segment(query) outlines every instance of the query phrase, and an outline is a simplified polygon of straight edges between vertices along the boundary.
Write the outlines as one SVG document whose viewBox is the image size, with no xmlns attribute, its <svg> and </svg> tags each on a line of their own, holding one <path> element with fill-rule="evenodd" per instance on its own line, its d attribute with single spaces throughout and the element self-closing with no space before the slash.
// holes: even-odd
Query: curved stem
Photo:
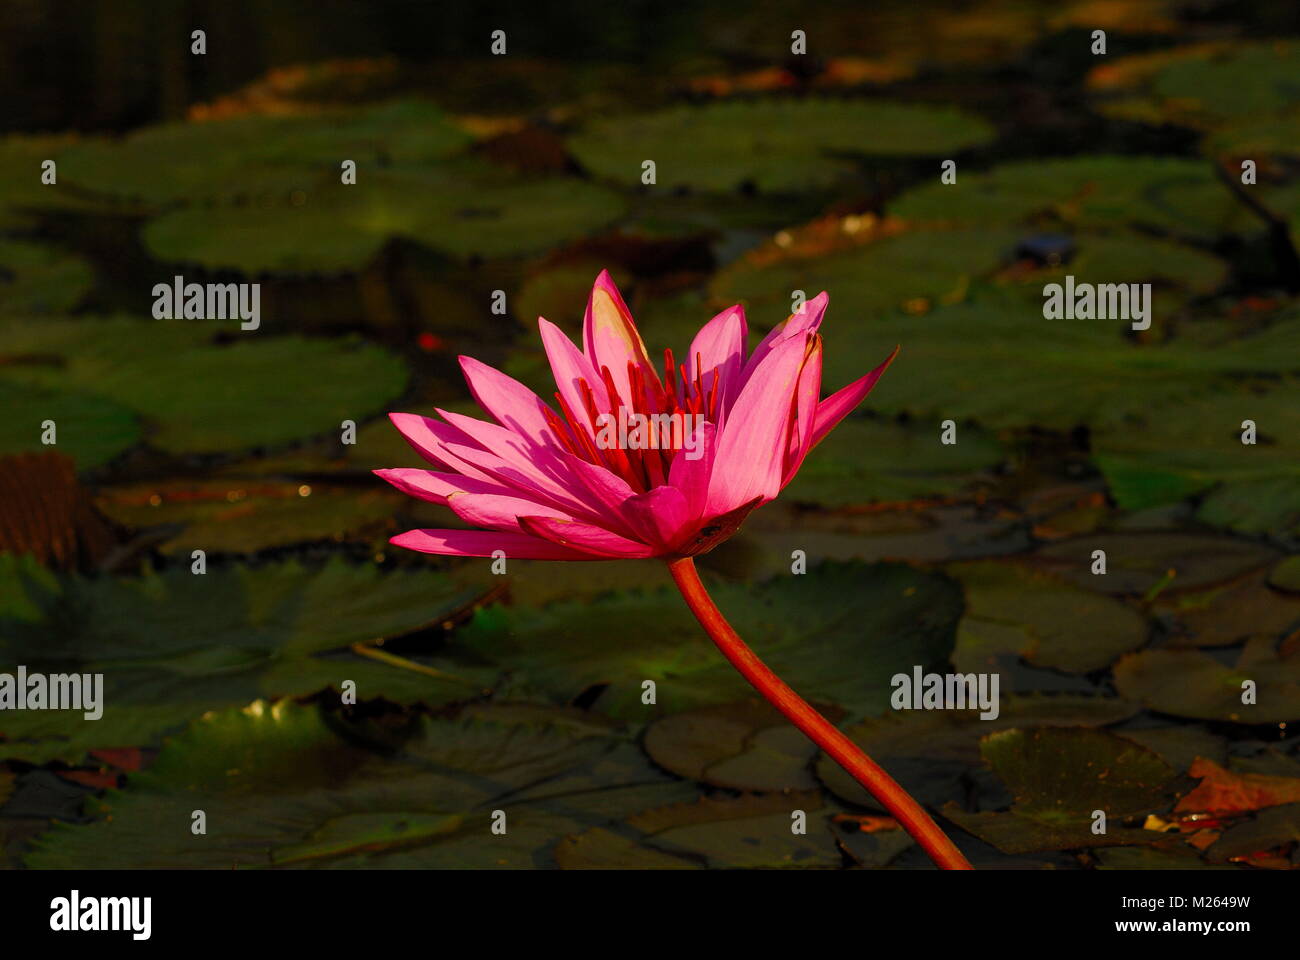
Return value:
<svg viewBox="0 0 1300 960">
<path fill-rule="evenodd" d="M 765 698 L 829 755 L 877 799 L 924 849 L 941 869 L 972 869 L 968 861 L 919 804 L 842 732 L 821 715 L 759 659 L 728 623 L 707 592 L 690 557 L 669 562 L 669 569 L 689 608 L 727 659 Z"/>
</svg>

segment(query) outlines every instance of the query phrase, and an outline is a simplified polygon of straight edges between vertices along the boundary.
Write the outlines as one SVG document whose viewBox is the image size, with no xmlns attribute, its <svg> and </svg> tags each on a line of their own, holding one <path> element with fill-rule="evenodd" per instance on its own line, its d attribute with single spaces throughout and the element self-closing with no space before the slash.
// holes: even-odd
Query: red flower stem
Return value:
<svg viewBox="0 0 1300 960">
<path fill-rule="evenodd" d="M 723 654 L 751 685 L 806 735 L 828 754 L 878 800 L 923 848 L 940 869 L 972 869 L 968 861 L 919 804 L 894 780 L 842 732 L 829 722 L 774 673 L 745 643 L 726 620 L 707 592 L 690 556 L 669 562 L 669 569 L 689 608 Z"/>
</svg>

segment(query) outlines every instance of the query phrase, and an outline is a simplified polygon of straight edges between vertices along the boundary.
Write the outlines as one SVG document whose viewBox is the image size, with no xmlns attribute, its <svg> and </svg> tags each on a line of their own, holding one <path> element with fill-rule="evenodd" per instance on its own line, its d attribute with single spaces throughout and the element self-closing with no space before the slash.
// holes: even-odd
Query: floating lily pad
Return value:
<svg viewBox="0 0 1300 960">
<path fill-rule="evenodd" d="M 267 336 L 263 331 L 240 332 L 237 321 L 144 321 L 118 319 L 15 321 L 0 332 L 0 354 L 32 360 L 5 365 L 4 377 L 43 386 L 84 390 L 133 410 L 153 427 L 149 444 L 172 453 L 233 451 L 281 443 L 339 428 L 342 419 L 357 419 L 382 407 L 404 390 L 407 376 L 402 360 L 385 350 L 355 339 L 330 340 Z M 219 345 L 213 339 L 228 333 L 234 342 Z"/>
<path fill-rule="evenodd" d="M 137 443 L 142 435 L 136 415 L 132 411 L 114 402 L 87 394 L 67 392 L 0 380 L 0 406 L 7 414 L 0 422 L 0 454 L 53 449 L 73 458 L 79 469 L 85 470 L 103 464 Z M 56 443 L 50 448 L 42 443 L 43 423 L 48 420 L 54 423 Z"/>
<path fill-rule="evenodd" d="M 457 151 L 471 139 L 432 104 L 409 101 L 352 110 L 293 116 L 247 114 L 203 122 L 178 123 L 147 127 L 119 141 L 91 141 L 68 150 L 60 164 L 61 175 L 85 191 L 153 204 L 260 196 L 269 193 L 282 197 L 297 189 L 306 190 L 325 176 L 340 184 L 343 160 L 354 160 L 358 166 L 356 190 L 377 170 L 390 165 L 427 164 Z"/>
<path fill-rule="evenodd" d="M 94 282 L 94 273 L 89 264 L 78 256 L 43 245 L 13 240 L 0 240 L 0 312 L 16 315 L 58 314 L 73 309 L 84 297 Z"/>
<path fill-rule="evenodd" d="M 493 720 L 486 714 L 454 720 L 417 717 L 399 739 L 360 727 L 351 730 L 317 708 L 258 702 L 243 710 L 206 717 L 168 745 L 148 772 L 131 776 L 124 790 L 111 791 L 91 810 L 101 818 L 86 826 L 57 825 L 27 858 L 30 866 L 124 867 L 459 868 L 535 867 L 563 834 L 618 820 L 664 793 L 665 779 L 645 771 L 635 786 L 605 780 L 598 788 L 552 795 L 538 792 L 538 786 L 579 776 L 621 748 L 622 740 L 602 730 L 575 727 L 562 716 L 521 722 Z M 191 812 L 199 808 L 207 814 L 207 836 L 191 835 Z M 492 833 L 494 809 L 506 812 L 506 832 Z"/>
<path fill-rule="evenodd" d="M 842 858 L 820 810 L 823 802 L 817 793 L 809 792 L 762 796 L 751 795 L 734 798 L 709 797 L 650 810 L 630 818 L 623 832 L 592 831 L 564 841 L 555 855 L 565 868 L 612 866 L 624 856 L 624 863 L 653 868 L 679 868 L 700 865 L 716 868 L 829 868 L 841 866 Z M 792 813 L 802 809 L 807 819 L 806 834 L 792 832 Z"/>
<path fill-rule="evenodd" d="M 356 540 L 396 532 L 391 521 L 404 504 L 404 498 L 376 485 L 373 489 L 292 483 L 273 483 L 253 478 L 234 478 L 218 481 L 151 483 L 103 489 L 95 503 L 105 515 L 126 526 L 137 529 L 166 525 L 175 527 L 159 545 L 163 554 L 188 556 L 194 548 L 212 554 L 252 554 L 268 548 L 308 542 Z"/>
<path fill-rule="evenodd" d="M 1126 656 L 1114 666 L 1114 681 L 1121 695 L 1141 702 L 1150 709 L 1176 716 L 1248 724 L 1269 724 L 1290 722 L 1300 718 L 1300 657 L 1267 656 L 1231 667 L 1204 653 L 1186 650 L 1148 650 Z M 1247 680 L 1255 683 L 1254 704 L 1242 703 Z"/>
<path fill-rule="evenodd" d="M 879 500 L 908 500 L 920 497 L 953 495 L 969 487 L 979 474 L 992 468 L 1004 457 L 995 438 L 975 428 L 962 430 L 958 444 L 943 444 L 937 422 L 928 432 L 919 426 L 855 418 L 840 423 L 808 458 L 784 494 L 787 499 L 836 508 Z"/>
<path fill-rule="evenodd" d="M 882 156 L 942 156 L 984 144 L 993 138 L 993 128 L 980 118 L 953 108 L 894 103 L 876 100 L 827 100 L 736 101 L 699 106 L 681 106 L 646 115 L 608 118 L 594 122 L 569 140 L 570 149 L 583 165 L 600 176 L 631 186 L 641 183 L 642 162 L 654 160 L 658 185 L 665 188 L 683 186 L 706 191 L 731 191 L 748 183 L 762 192 L 781 192 L 828 186 L 854 169 L 843 155 Z"/>
<path fill-rule="evenodd" d="M 1269 572 L 1268 583 L 1279 590 L 1291 593 L 1300 593 L 1300 554 L 1284 558 Z"/>
<path fill-rule="evenodd" d="M 1175 592 L 1200 589 L 1227 582 L 1268 565 L 1276 559 L 1277 553 L 1263 545 L 1233 538 L 1177 533 L 1100 533 L 1042 546 L 1036 554 L 1045 569 L 1054 571 L 1077 586 L 1114 594 L 1145 594 L 1158 584 L 1167 583 L 1163 588 Z M 1105 551 L 1106 574 L 1092 574 L 1095 550 Z"/>
<path fill-rule="evenodd" d="M 1217 179 L 1209 163 L 1179 158 L 1099 155 L 1009 163 L 982 173 L 960 173 L 955 184 L 929 183 L 905 193 L 890 206 L 890 213 L 911 221 L 991 225 L 1030 224 L 1089 230 L 1129 227 L 1152 230 L 1178 237 L 1212 239 L 1224 233 L 1257 232 L 1258 223 Z"/>
<path fill-rule="evenodd" d="M 804 697 L 839 704 L 853 711 L 874 712 L 888 703 L 890 676 L 917 663 L 930 664 L 949 653 L 960 600 L 951 581 L 900 565 L 826 564 L 799 576 L 787 575 L 756 586 L 720 584 L 711 589 L 715 600 L 747 643 Z M 593 707 L 616 717 L 642 720 L 689 707 L 744 699 L 753 691 L 705 637 L 675 590 L 621 592 L 585 602 L 560 602 L 541 610 L 518 607 L 487 607 L 456 634 L 454 648 L 488 658 L 519 674 L 552 697 L 568 701 L 590 690 L 598 695 Z M 643 681 L 656 682 L 656 705 L 642 704 Z"/>
<path fill-rule="evenodd" d="M 1300 839 L 1300 803 L 1293 803 L 1267 809 L 1259 812 L 1250 820 L 1230 827 L 1206 852 L 1207 859 L 1221 863 L 1289 845 Z"/>
<path fill-rule="evenodd" d="M 1300 69 L 1300 45 L 1282 41 L 1251 44 L 1204 44 L 1121 59 L 1094 69 L 1087 82 L 1098 95 L 1098 108 L 1109 115 L 1153 123 L 1169 123 L 1204 129 L 1246 117 L 1281 117 L 1296 107 L 1295 77 Z"/>
<path fill-rule="evenodd" d="M 1067 694 L 1047 696 L 1037 695 L 1003 697 L 997 719 L 980 720 L 979 711 L 954 710 L 888 713 L 865 721 L 845 730 L 852 740 L 922 802 L 939 805 L 963 793 L 961 784 L 979 760 L 979 738 L 994 731 L 1019 727 L 1076 726 L 1103 726 L 1132 717 L 1138 707 L 1117 699 Z M 837 797 L 857 806 L 878 808 L 877 801 L 825 754 L 817 760 L 816 774 Z"/>
<path fill-rule="evenodd" d="M 746 791 L 814 790 L 818 785 L 808 767 L 818 752 L 817 746 L 766 701 L 751 699 L 730 704 L 694 709 L 655 720 L 643 736 L 645 749 L 656 763 L 677 775 L 727 789 Z M 823 708 L 819 711 L 833 720 L 842 715 L 842 711 Z"/>
<path fill-rule="evenodd" d="M 1181 498 L 1219 484 L 1252 483 L 1254 508 L 1263 514 L 1233 516 L 1230 502 L 1224 502 L 1221 509 L 1227 524 L 1247 532 L 1261 532 L 1260 524 L 1285 523 L 1286 511 L 1300 507 L 1292 503 L 1291 487 L 1300 488 L 1300 390 L 1293 381 L 1283 381 L 1266 390 L 1226 389 L 1148 411 L 1139 419 L 1099 433 L 1092 441 L 1095 458 L 1108 480 L 1120 506 L 1135 510 Z M 1260 437 L 1255 444 L 1242 444 L 1243 421 L 1252 420 Z M 1274 495 L 1261 500 L 1258 494 L 1270 492 Z M 1275 491 L 1266 484 L 1280 484 Z"/>
<path fill-rule="evenodd" d="M 1099 862 L 1098 869 L 1107 870 L 1173 870 L 1208 869 L 1197 850 L 1189 846 L 1161 846 L 1143 847 L 1133 846 L 1098 849 L 1095 854 Z"/>
<path fill-rule="evenodd" d="M 959 626 L 957 645 L 951 660 L 959 672 L 987 672 L 1000 654 L 1018 654 L 1034 665 L 1071 673 L 1086 673 L 1106 667 L 1119 656 L 1139 648 L 1147 641 L 1148 625 L 1140 614 L 1124 603 L 1015 564 L 980 562 L 949 565 L 948 572 L 963 584 L 967 609 Z"/>
<path fill-rule="evenodd" d="M 1198 758 L 1207 758 L 1215 762 L 1227 762 L 1227 742 L 1223 737 L 1212 734 L 1204 725 L 1180 723 L 1172 726 L 1116 730 L 1118 734 L 1155 752 L 1176 770 L 1187 771 Z"/>
<path fill-rule="evenodd" d="M 1163 595 L 1158 600 L 1158 608 L 1175 618 L 1170 645 L 1181 647 L 1205 647 L 1234 645 L 1256 637 L 1273 639 L 1300 628 L 1300 598 L 1267 587 L 1269 574 L 1260 569 L 1239 580 L 1200 591 Z"/>
<path fill-rule="evenodd" d="M 1161 836 L 1155 832 L 1123 828 L 1121 820 L 1168 806 L 1173 797 L 1174 770 L 1152 751 L 1112 733 L 1084 728 L 1045 728 L 1033 730 L 1008 730 L 988 735 L 980 745 L 983 757 L 1016 798 L 1009 813 L 964 813 L 953 803 L 944 807 L 944 815 L 1007 854 L 1153 842 Z M 1105 833 L 1094 833 L 1094 812 L 1100 810 L 1107 816 Z"/>
<path fill-rule="evenodd" d="M 68 136 L 31 136 L 11 135 L 0 139 L 0 230 L 29 229 L 44 213 L 93 210 L 98 207 L 95 203 L 70 187 L 66 177 L 59 176 L 53 184 L 42 184 L 42 163 L 47 160 L 55 160 L 57 173 L 65 151 L 77 142 L 76 138 Z"/>
<path fill-rule="evenodd" d="M 4 715 L 0 756 L 42 762 L 55 757 L 75 761 L 93 747 L 152 745 L 163 732 L 205 712 L 272 695 L 301 696 L 355 681 L 357 697 L 442 703 L 474 696 L 483 684 L 479 672 L 458 666 L 415 672 L 349 653 L 348 647 L 438 623 L 475 602 L 481 591 L 429 570 L 383 572 L 337 559 L 316 570 L 293 563 L 256 567 L 215 568 L 198 576 L 188 566 L 135 580 L 72 578 L 53 589 L 32 582 L 27 601 L 43 610 L 42 619 L 5 620 L 0 636 L 4 662 L 26 665 L 30 671 L 103 673 L 103 718 L 89 722 L 79 711 L 15 711 Z"/>
<path fill-rule="evenodd" d="M 142 233 L 147 248 L 160 260 L 198 263 L 210 269 L 229 268 L 252 274 L 264 272 L 356 272 L 364 268 L 390 238 L 404 238 L 456 257 L 499 257 L 537 252 L 602 228 L 622 213 L 623 201 L 613 192 L 574 178 L 528 179 L 464 164 L 378 171 L 350 186 L 330 181 L 295 197 L 267 205 L 178 209 L 153 220 Z"/>
</svg>

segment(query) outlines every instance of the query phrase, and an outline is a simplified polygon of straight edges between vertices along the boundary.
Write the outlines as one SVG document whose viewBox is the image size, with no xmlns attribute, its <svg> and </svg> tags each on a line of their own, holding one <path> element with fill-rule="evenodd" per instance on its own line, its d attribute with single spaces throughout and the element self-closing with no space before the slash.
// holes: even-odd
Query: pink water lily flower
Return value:
<svg viewBox="0 0 1300 960">
<path fill-rule="evenodd" d="M 796 474 L 806 455 L 869 393 L 894 356 L 850 385 L 821 400 L 822 342 L 818 332 L 829 299 L 825 291 L 771 331 L 747 359 L 747 322 L 739 304 L 719 313 L 696 334 L 680 367 L 666 349 L 662 376 L 650 358 L 625 302 L 606 271 L 595 282 L 586 310 L 581 351 L 555 324 L 539 318 L 541 338 L 556 381 L 554 408 L 518 381 L 468 356 L 458 358 L 473 396 L 495 423 L 439 409 L 440 420 L 398 412 L 390 418 L 408 442 L 437 469 L 385 469 L 375 473 L 409 495 L 447 506 L 475 529 L 416 529 L 391 538 L 394 545 L 435 554 L 489 558 L 498 549 L 511 559 L 583 560 L 660 557 L 670 560 L 706 552 L 731 535 L 752 509 L 775 498 Z M 633 415 L 680 415 L 682 443 L 649 447 L 609 442 L 615 421 L 635 422 Z"/>
</svg>

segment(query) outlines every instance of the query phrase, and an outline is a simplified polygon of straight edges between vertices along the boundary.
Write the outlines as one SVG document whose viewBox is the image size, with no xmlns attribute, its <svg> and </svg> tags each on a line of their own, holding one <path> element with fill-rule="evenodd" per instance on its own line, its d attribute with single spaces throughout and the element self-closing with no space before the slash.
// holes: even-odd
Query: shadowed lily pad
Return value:
<svg viewBox="0 0 1300 960">
<path fill-rule="evenodd" d="M 94 273 L 89 264 L 78 256 L 43 245 L 15 240 L 0 239 L 0 312 L 15 315 L 59 314 L 75 308 L 94 284 Z"/>
<path fill-rule="evenodd" d="M 420 664 L 427 672 L 402 669 L 348 652 L 351 645 L 399 635 L 442 621 L 475 603 L 481 591 L 429 570 L 379 571 L 376 567 L 351 565 L 337 558 L 318 570 L 291 563 L 268 566 L 216 568 L 197 576 L 187 567 L 137 579 L 69 579 L 53 587 L 29 583 L 27 603 L 44 611 L 42 619 L 6 619 L 0 632 L 0 650 L 6 663 L 26 665 L 32 672 L 104 674 L 103 717 L 87 722 L 80 711 L 15 711 L 4 714 L 0 755 L 39 763 L 55 757 L 75 762 L 88 748 L 151 745 L 164 731 L 208 711 L 275 695 L 301 696 L 354 681 L 358 698 L 443 703 L 475 696 L 487 674 L 460 666 Z"/>
<path fill-rule="evenodd" d="M 1132 717 L 1138 707 L 1117 699 L 1067 694 L 1050 696 L 1030 695 L 1003 698 L 997 719 L 981 720 L 978 711 L 955 710 L 887 713 L 846 729 L 847 735 L 921 801 L 937 805 L 962 794 L 961 782 L 978 761 L 980 737 L 993 731 L 1018 727 L 1073 726 L 1103 726 Z M 823 754 L 816 763 L 816 774 L 836 796 L 851 804 L 879 809 L 877 802 L 831 759 Z"/>
<path fill-rule="evenodd" d="M 981 755 L 1016 798 L 1009 813 L 966 813 L 950 802 L 942 812 L 957 824 L 1008 853 L 1157 842 L 1161 834 L 1122 827 L 1120 820 L 1166 807 L 1171 801 L 1175 771 L 1152 751 L 1109 732 L 1083 728 L 1042 728 L 1031 730 L 1007 730 L 989 735 L 981 743 Z M 1105 832 L 1093 832 L 1097 809 L 1105 813 Z"/>
<path fill-rule="evenodd" d="M 988 671 L 1001 653 L 1019 654 L 1034 665 L 1071 673 L 1085 673 L 1104 668 L 1119 656 L 1145 644 L 1149 627 L 1142 616 L 1124 603 L 1015 564 L 980 562 L 950 565 L 946 570 L 963 584 L 967 609 L 961 622 L 952 661 L 958 672 Z"/>
<path fill-rule="evenodd" d="M 785 576 L 757 585 L 718 584 L 712 591 L 715 600 L 747 643 L 804 697 L 840 704 L 852 711 L 875 712 L 888 704 L 888 677 L 916 663 L 932 663 L 948 654 L 960 602 L 956 586 L 944 578 L 900 565 L 827 563 L 801 576 Z M 752 690 L 707 639 L 675 590 L 616 593 L 585 602 L 560 602 L 543 609 L 493 606 L 479 611 L 471 623 L 456 633 L 453 649 L 488 658 L 519 674 L 552 697 L 568 701 L 591 690 L 595 708 L 618 718 L 646 720 L 668 711 L 746 698 Z M 644 681 L 656 683 L 656 705 L 642 704 Z"/>
<path fill-rule="evenodd" d="M 681 795 L 680 787 L 645 767 L 617 761 L 630 780 L 604 780 L 595 788 L 549 791 L 550 786 L 581 783 L 600 763 L 626 756 L 626 743 L 606 730 L 572 725 L 562 713 L 527 720 L 493 719 L 489 710 L 456 721 L 417 716 L 399 737 L 363 726 L 351 728 L 314 707 L 257 702 L 246 709 L 208 716 L 166 746 L 153 766 L 92 806 L 100 818 L 86 826 L 58 825 L 41 839 L 27 861 L 33 867 L 77 866 L 188 867 L 395 868 L 534 867 L 563 834 L 621 819 L 646 805 Z M 205 810 L 208 835 L 195 838 L 189 831 L 193 809 Z M 492 832 L 494 809 L 506 811 L 506 832 Z"/>
<path fill-rule="evenodd" d="M 1267 724 L 1291 722 L 1300 719 L 1300 656 L 1280 657 L 1272 654 L 1258 658 L 1244 658 L 1233 668 L 1201 652 L 1185 650 L 1148 650 L 1121 658 L 1114 668 L 1115 684 L 1121 695 L 1141 702 L 1150 709 L 1177 716 L 1246 724 Z M 1254 703 L 1243 703 L 1247 680 L 1255 684 Z"/>
<path fill-rule="evenodd" d="M 1145 594 L 1157 585 L 1174 592 L 1195 590 L 1227 582 L 1271 564 L 1276 558 L 1276 552 L 1260 544 L 1224 537 L 1177 533 L 1099 533 L 1042 546 L 1035 555 L 1043 567 L 1082 587 L 1113 594 Z M 1104 550 L 1106 561 L 1105 574 L 1093 574 L 1095 550 Z"/>
<path fill-rule="evenodd" d="M 141 429 L 134 412 L 102 397 L 8 382 L 0 377 L 0 408 L 7 412 L 0 422 L 0 454 L 49 449 L 42 443 L 43 423 L 47 420 L 53 421 L 57 443 L 54 448 L 74 459 L 79 469 L 87 469 L 101 465 L 137 443 L 141 436 Z"/>
<path fill-rule="evenodd" d="M 1260 811 L 1250 820 L 1230 827 L 1206 852 L 1207 859 L 1220 863 L 1288 845 L 1300 840 L 1300 803 L 1292 803 Z"/>
</svg>

